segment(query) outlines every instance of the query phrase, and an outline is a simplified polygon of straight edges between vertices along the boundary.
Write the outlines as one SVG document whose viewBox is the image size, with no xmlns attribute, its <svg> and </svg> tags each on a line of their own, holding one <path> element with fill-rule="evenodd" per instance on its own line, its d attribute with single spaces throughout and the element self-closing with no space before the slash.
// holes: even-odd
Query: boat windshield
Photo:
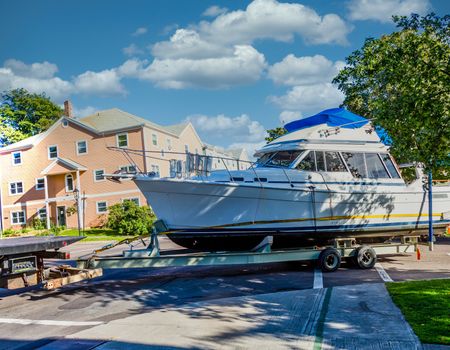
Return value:
<svg viewBox="0 0 450 350">
<path fill-rule="evenodd" d="M 287 168 L 305 151 L 298 151 L 290 150 L 288 151 L 282 151 L 267 153 L 260 157 L 257 161 L 257 167 L 280 167 Z"/>
</svg>

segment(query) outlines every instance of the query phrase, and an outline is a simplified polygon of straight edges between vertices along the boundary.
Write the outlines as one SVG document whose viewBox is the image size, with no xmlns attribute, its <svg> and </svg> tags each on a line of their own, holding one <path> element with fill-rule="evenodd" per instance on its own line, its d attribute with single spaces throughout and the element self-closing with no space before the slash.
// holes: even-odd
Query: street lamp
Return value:
<svg viewBox="0 0 450 350">
<path fill-rule="evenodd" d="M 81 235 L 81 227 L 80 218 L 81 220 L 80 213 L 80 205 L 79 201 L 80 197 L 80 192 L 78 188 L 75 188 L 73 192 L 74 198 L 76 202 L 77 210 L 77 218 L 78 232 L 80 237 Z"/>
</svg>

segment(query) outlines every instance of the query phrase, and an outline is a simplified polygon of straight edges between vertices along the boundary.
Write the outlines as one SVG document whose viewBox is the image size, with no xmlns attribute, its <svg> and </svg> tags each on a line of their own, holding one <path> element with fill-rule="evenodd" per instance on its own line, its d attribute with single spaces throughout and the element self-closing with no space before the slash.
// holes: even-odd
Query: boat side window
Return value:
<svg viewBox="0 0 450 350">
<path fill-rule="evenodd" d="M 381 160 L 376 153 L 365 153 L 367 169 L 368 177 L 371 178 L 389 178 L 389 175 L 384 166 Z"/>
<path fill-rule="evenodd" d="M 326 171 L 325 165 L 325 161 L 324 152 L 322 151 L 317 151 L 315 152 L 316 158 L 317 171 Z"/>
<path fill-rule="evenodd" d="M 297 170 L 310 171 L 316 171 L 316 168 L 314 151 L 309 151 L 309 152 L 296 167 Z"/>
<path fill-rule="evenodd" d="M 327 171 L 330 172 L 347 172 L 346 168 L 340 157 L 338 152 L 325 152 L 326 166 Z"/>
<path fill-rule="evenodd" d="M 389 154 L 380 154 L 380 155 L 390 174 L 392 178 L 400 178 L 400 176 Z"/>
<path fill-rule="evenodd" d="M 265 166 L 284 167 L 289 167 L 298 157 L 303 151 L 297 151 L 292 150 L 288 151 L 280 151 L 278 152 L 264 164 Z"/>
<path fill-rule="evenodd" d="M 262 166 L 277 152 L 269 152 L 271 153 L 266 153 L 261 156 L 261 157 L 257 159 L 256 164 L 260 166 Z"/>
<path fill-rule="evenodd" d="M 367 173 L 365 163 L 364 154 L 362 153 L 358 153 L 342 152 L 342 155 L 348 167 L 352 174 L 355 178 L 363 178 L 367 177 Z"/>
</svg>

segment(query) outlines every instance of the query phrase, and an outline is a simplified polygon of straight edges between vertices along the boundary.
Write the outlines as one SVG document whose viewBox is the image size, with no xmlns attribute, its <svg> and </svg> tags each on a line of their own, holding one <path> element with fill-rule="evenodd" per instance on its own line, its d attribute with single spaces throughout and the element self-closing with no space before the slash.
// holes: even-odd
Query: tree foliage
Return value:
<svg viewBox="0 0 450 350">
<path fill-rule="evenodd" d="M 450 102 L 450 50 L 449 46 L 450 34 L 450 16 L 440 17 L 432 14 L 422 17 L 413 14 L 409 17 L 393 17 L 399 30 L 378 39 L 368 38 L 360 50 L 356 50 L 346 58 L 346 66 L 333 81 L 345 95 L 344 105 L 353 112 L 374 119 L 374 123 L 386 129 L 393 141 L 391 152 L 400 162 L 419 161 L 424 163 L 427 169 L 438 170 L 439 166 L 447 167 L 450 150 L 450 124 L 449 120 Z"/>
<path fill-rule="evenodd" d="M 151 230 L 155 216 L 151 209 L 147 206 L 138 206 L 134 201 L 126 200 L 121 203 L 116 204 L 110 207 L 107 224 L 109 228 L 117 230 L 119 234 L 128 235 L 141 235 L 146 234 Z"/>
<path fill-rule="evenodd" d="M 287 133 L 287 130 L 283 127 L 275 127 L 277 128 L 267 130 L 268 136 L 264 138 L 267 142 L 268 143 L 283 135 Z"/>
<path fill-rule="evenodd" d="M 0 109 L 0 145 L 7 145 L 37 134 L 46 130 L 57 120 L 62 116 L 63 111 L 59 106 L 55 104 L 44 94 L 37 94 L 31 93 L 24 89 L 13 89 L 15 90 L 6 91 L 1 94 Z"/>
</svg>

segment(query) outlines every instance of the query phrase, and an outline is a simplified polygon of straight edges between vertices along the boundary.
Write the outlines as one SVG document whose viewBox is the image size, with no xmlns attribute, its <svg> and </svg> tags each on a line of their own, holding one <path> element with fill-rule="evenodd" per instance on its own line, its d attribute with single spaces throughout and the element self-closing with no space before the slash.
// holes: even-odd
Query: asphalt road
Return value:
<svg viewBox="0 0 450 350">
<path fill-rule="evenodd" d="M 363 270 L 344 264 L 337 272 L 320 274 L 311 264 L 285 263 L 245 266 L 219 267 L 194 267 L 127 270 L 121 269 L 104 271 L 104 276 L 98 279 L 69 286 L 57 291 L 29 290 L 19 293 L 0 291 L 0 349 L 34 349 L 47 344 L 52 340 L 95 327 L 99 325 L 158 310 L 177 309 L 193 303 L 202 303 L 237 297 L 253 297 L 266 294 L 342 286 L 359 285 L 363 283 L 379 283 L 390 279 L 396 281 L 419 279 L 450 278 L 450 238 L 437 240 L 434 252 L 429 252 L 426 246 L 421 246 L 421 261 L 414 254 L 380 257 L 377 269 Z M 74 257 L 86 254 L 103 243 L 78 243 L 68 247 Z M 161 240 L 162 249 L 172 249 L 177 248 L 169 241 Z M 85 348 L 93 348 L 87 339 Z M 119 247 L 114 249 L 118 253 L 124 247 Z M 82 348 L 79 343 L 76 348 Z M 176 326 L 173 331 L 176 335 Z"/>
</svg>

